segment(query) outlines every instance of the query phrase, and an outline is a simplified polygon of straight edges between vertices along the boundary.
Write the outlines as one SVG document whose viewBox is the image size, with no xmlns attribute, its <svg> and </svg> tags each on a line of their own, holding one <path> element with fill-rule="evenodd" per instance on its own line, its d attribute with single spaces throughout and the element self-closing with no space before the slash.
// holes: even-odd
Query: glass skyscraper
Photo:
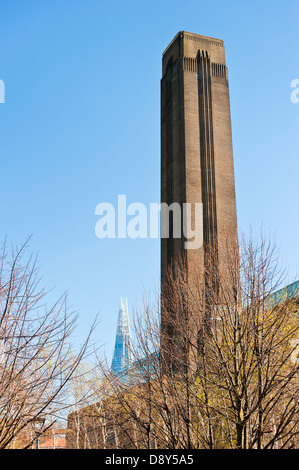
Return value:
<svg viewBox="0 0 299 470">
<path fill-rule="evenodd" d="M 127 298 L 125 306 L 121 297 L 121 299 L 117 327 L 115 345 L 111 368 L 112 373 L 116 375 L 120 373 L 126 369 L 131 365 L 132 361 L 131 340 L 129 322 L 128 307 Z"/>
</svg>

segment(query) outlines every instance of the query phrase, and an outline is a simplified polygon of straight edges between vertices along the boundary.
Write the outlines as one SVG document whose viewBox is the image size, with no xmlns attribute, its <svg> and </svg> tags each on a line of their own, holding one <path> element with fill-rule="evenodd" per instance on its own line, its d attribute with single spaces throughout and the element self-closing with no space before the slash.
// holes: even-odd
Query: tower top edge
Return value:
<svg viewBox="0 0 299 470">
<path fill-rule="evenodd" d="M 224 47 L 224 41 L 221 39 L 212 37 L 189 32 L 185 31 L 179 31 L 172 40 L 169 44 L 164 51 L 162 55 L 164 56 L 164 55 L 169 49 L 171 47 L 178 37 L 182 37 L 183 39 L 192 40 L 200 42 L 216 43 L 218 45 Z"/>
</svg>

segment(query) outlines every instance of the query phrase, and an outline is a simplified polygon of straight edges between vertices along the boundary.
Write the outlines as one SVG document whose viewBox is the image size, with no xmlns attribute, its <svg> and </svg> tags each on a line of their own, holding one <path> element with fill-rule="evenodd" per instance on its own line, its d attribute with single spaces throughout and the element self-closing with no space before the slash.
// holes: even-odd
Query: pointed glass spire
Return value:
<svg viewBox="0 0 299 470">
<path fill-rule="evenodd" d="M 130 366 L 132 362 L 131 351 L 131 341 L 129 323 L 128 307 L 127 298 L 125 306 L 124 306 L 122 298 L 121 298 L 116 335 L 114 354 L 112 361 L 111 369 L 113 374 L 117 374 Z"/>
</svg>

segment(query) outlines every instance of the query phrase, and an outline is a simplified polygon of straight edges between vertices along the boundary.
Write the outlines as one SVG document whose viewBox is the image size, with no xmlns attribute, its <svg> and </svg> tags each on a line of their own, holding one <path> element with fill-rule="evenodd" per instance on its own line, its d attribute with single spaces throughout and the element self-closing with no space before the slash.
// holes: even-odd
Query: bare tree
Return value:
<svg viewBox="0 0 299 470">
<path fill-rule="evenodd" d="M 226 265 L 219 268 L 214 262 L 213 256 L 207 264 L 205 275 L 200 277 L 196 266 L 187 266 L 182 263 L 177 264 L 168 277 L 168 283 L 163 303 L 172 336 L 164 339 L 164 352 L 167 364 L 172 366 L 164 369 L 169 377 L 175 363 L 177 377 L 182 385 L 179 401 L 175 398 L 172 406 L 177 410 L 179 402 L 181 420 L 185 427 L 185 442 L 189 445 L 210 448 L 282 448 L 296 446 L 298 427 L 299 370 L 297 361 L 291 360 L 295 356 L 299 334 L 298 309 L 298 297 L 275 300 L 271 297 L 281 283 L 282 278 L 275 251 L 269 242 L 262 238 L 258 244 L 251 239 L 246 242 L 242 241 L 240 249 L 235 242 L 228 246 Z"/>
<path fill-rule="evenodd" d="M 51 418 L 46 420 L 44 430 L 69 407 L 65 394 L 67 386 L 82 359 L 87 353 L 92 327 L 79 352 L 74 355 L 71 340 L 76 324 L 77 317 L 68 309 L 66 296 L 62 296 L 52 307 L 48 308 L 45 303 L 46 291 L 40 287 L 40 277 L 36 257 L 30 256 L 26 258 L 27 242 L 19 248 L 14 248 L 8 253 L 5 243 L 0 252 L 0 448 L 19 447 L 29 447 L 34 437 L 30 431 L 31 424 L 42 418 Z"/>
<path fill-rule="evenodd" d="M 67 447 L 79 449 L 79 448 L 88 449 L 92 448 L 105 447 L 106 441 L 106 421 L 105 412 L 102 412 L 107 383 L 104 379 L 102 372 L 102 367 L 94 366 L 89 363 L 81 363 L 68 384 L 67 391 L 71 398 L 69 401 L 73 404 L 68 408 L 67 425 Z"/>
<path fill-rule="evenodd" d="M 204 448 L 208 449 L 227 448 L 289 448 L 298 446 L 299 415 L 298 411 L 299 387 L 298 351 L 299 329 L 298 314 L 299 306 L 298 295 L 279 299 L 272 297 L 282 283 L 283 275 L 279 269 L 276 252 L 270 243 L 262 238 L 257 243 L 251 239 L 238 243 L 228 243 L 226 264 L 218 267 L 210 250 L 210 258 L 206 257 L 205 272 L 196 264 L 179 260 L 169 271 L 166 284 L 162 287 L 157 304 L 152 306 L 146 300 L 141 313 L 134 316 L 133 365 L 117 377 L 111 375 L 109 368 L 100 364 L 105 381 L 105 398 L 99 396 L 98 403 L 81 414 L 89 425 L 89 434 L 94 431 L 105 439 L 98 439 L 95 446 L 109 448 Z M 161 329 L 161 309 L 163 322 Z"/>
</svg>

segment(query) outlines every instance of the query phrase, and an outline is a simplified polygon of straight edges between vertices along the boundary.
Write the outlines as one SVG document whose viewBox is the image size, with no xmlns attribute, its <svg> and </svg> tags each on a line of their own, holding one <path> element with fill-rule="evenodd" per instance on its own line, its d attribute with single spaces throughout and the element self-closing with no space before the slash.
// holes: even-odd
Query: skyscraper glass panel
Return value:
<svg viewBox="0 0 299 470">
<path fill-rule="evenodd" d="M 125 306 L 121 297 L 120 309 L 118 319 L 115 344 L 114 353 L 112 361 L 111 370 L 113 374 L 118 374 L 130 366 L 132 362 L 131 340 L 129 323 L 128 306 L 127 299 Z"/>
</svg>

